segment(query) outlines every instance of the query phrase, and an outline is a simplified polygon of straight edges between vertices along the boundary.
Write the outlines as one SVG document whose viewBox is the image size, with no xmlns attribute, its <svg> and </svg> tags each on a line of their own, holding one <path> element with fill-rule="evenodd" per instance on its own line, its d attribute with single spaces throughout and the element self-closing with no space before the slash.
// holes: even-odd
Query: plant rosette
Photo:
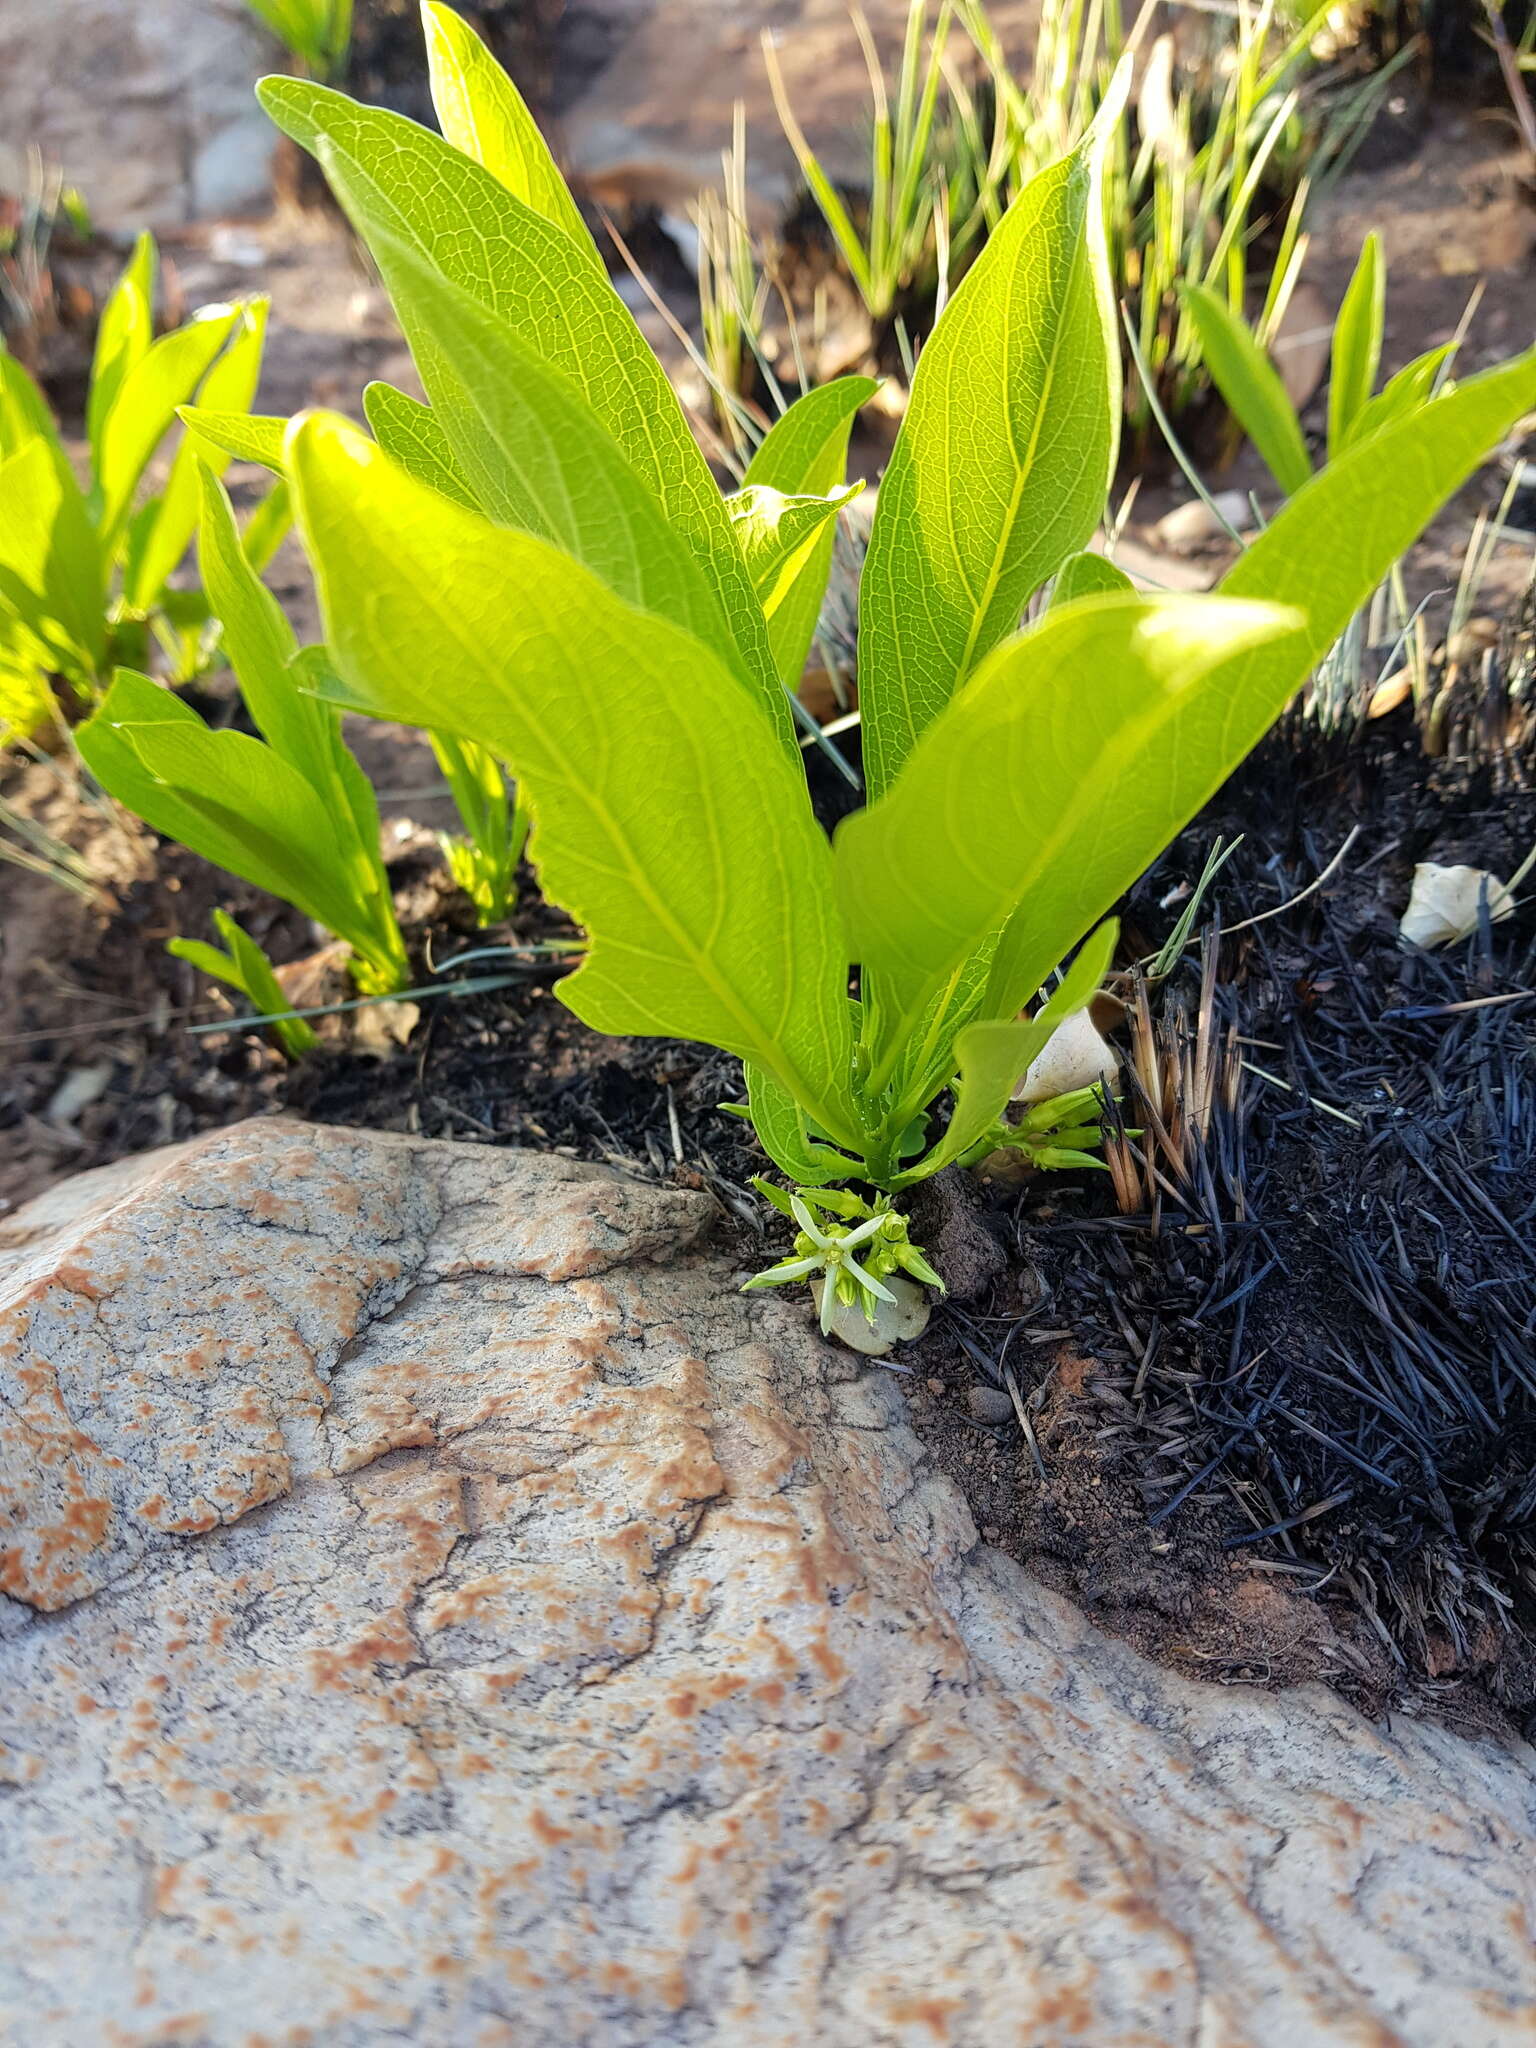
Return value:
<svg viewBox="0 0 1536 2048">
<path fill-rule="evenodd" d="M 260 96 L 282 131 L 313 152 L 380 271 L 420 374 L 426 402 L 377 384 L 364 405 L 371 434 L 332 413 L 244 425 L 288 482 L 319 595 L 326 655 L 303 674 L 303 701 L 452 734 L 514 777 L 541 888 L 587 935 L 558 999 L 597 1032 L 708 1043 L 742 1062 L 750 1122 L 786 1185 L 797 1243 L 763 1284 L 806 1277 L 862 1331 L 907 1284 L 935 1284 L 895 1205 L 908 1189 L 1002 1141 L 1052 1165 L 1092 1161 L 1094 1105 L 1018 1106 L 1017 1088 L 1061 1024 L 1089 1006 L 1115 960 L 1115 906 L 1274 723 L 1419 532 L 1536 401 L 1536 352 L 1477 374 L 1402 416 L 1363 405 L 1345 446 L 1305 481 L 1210 594 L 1142 593 L 1090 544 L 1104 526 L 1122 408 L 1114 291 L 1103 229 L 1104 167 L 1131 80 L 1119 73 L 1080 143 L 1022 187 L 949 299 L 916 364 L 908 407 L 880 489 L 860 585 L 859 659 L 865 805 L 827 836 L 812 807 L 792 706 L 826 586 L 852 416 L 870 390 L 854 378 L 799 396 L 767 433 L 738 492 L 724 499 L 660 364 L 644 340 L 519 94 L 464 20 L 429 0 L 423 19 L 440 132 L 293 77 L 265 81 Z M 207 439 L 228 431 L 203 408 L 191 417 Z"/>
</svg>

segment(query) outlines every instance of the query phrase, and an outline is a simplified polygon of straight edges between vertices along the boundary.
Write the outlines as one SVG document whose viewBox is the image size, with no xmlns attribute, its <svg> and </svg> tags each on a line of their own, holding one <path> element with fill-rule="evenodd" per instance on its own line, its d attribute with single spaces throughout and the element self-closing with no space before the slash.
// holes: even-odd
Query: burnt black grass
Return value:
<svg viewBox="0 0 1536 2048">
<path fill-rule="evenodd" d="M 1213 928 L 1153 1000 L 1160 1073 L 1179 1077 L 1160 1097 L 1133 1068 L 1119 1120 L 1146 1133 L 1131 1149 L 1147 1200 L 1138 1215 L 1116 1214 L 1103 1186 L 1026 1191 L 1014 1208 L 1016 1247 L 1045 1283 L 1030 1323 L 1063 1329 L 1099 1365 L 1086 1396 L 1103 1406 L 1095 1427 L 1138 1483 L 1149 1525 L 1178 1532 L 1182 1512 L 1197 1510 L 1228 1550 L 1285 1572 L 1288 1585 L 1359 1609 L 1400 1672 L 1405 1693 L 1473 1672 L 1501 1704 L 1527 1715 L 1536 1700 L 1536 972 L 1530 909 L 1442 954 L 1403 951 L 1394 928 L 1407 866 L 1452 832 L 1507 873 L 1536 828 L 1536 806 L 1518 763 L 1445 763 L 1426 774 L 1411 737 L 1361 781 L 1362 760 L 1393 752 L 1379 734 L 1329 771 L 1295 734 L 1277 736 L 1224 799 L 1248 837 L 1223 872 L 1212 903 L 1230 929 L 1300 892 L 1327 864 L 1350 824 L 1364 822 L 1357 860 L 1302 904 L 1222 941 Z M 1131 910 L 1153 918 L 1173 876 L 1199 876 L 1221 800 L 1134 893 Z M 1186 1140 L 1183 1173 L 1157 1134 L 1177 1115 L 1203 1057 L 1211 1096 L 1203 1134 Z M 1009 1333 L 982 1323 L 993 1356 Z"/>
</svg>

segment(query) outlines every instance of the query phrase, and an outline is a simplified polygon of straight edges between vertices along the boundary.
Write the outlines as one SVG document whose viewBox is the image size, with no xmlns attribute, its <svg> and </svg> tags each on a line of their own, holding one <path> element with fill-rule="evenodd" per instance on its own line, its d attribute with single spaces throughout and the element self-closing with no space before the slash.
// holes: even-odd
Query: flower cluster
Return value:
<svg viewBox="0 0 1536 2048">
<path fill-rule="evenodd" d="M 792 1195 L 759 1177 L 753 1184 L 762 1195 L 798 1226 L 791 1255 L 745 1283 L 744 1291 L 824 1277 L 820 1312 L 823 1332 L 830 1331 L 836 1304 L 861 1306 L 867 1321 L 874 1322 L 876 1301 L 895 1302 L 895 1296 L 884 1281 L 899 1271 L 943 1292 L 945 1284 L 919 1248 L 910 1241 L 907 1221 L 884 1195 L 871 1204 L 847 1189 L 801 1189 Z"/>
</svg>

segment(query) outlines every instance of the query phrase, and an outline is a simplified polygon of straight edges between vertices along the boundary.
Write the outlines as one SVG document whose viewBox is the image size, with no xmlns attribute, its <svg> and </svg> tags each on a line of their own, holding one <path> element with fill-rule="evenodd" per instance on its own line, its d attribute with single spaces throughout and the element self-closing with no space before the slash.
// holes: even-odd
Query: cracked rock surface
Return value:
<svg viewBox="0 0 1536 2048">
<path fill-rule="evenodd" d="M 710 1201 L 553 1158 L 264 1120 L 68 1185 L 0 1227 L 0 2039 L 19 2048 L 363 2048 L 396 2041 L 434 2048 L 1315 2048 L 1495 2048 L 1536 2040 L 1536 1784 L 1531 1755 L 1404 1722 L 1376 1730 L 1327 1693 L 1205 1688 L 1150 1666 L 980 1544 L 960 1495 L 927 1466 L 891 1374 L 819 1342 L 804 1304 L 736 1294 L 739 1275 L 708 1243 Z"/>
</svg>

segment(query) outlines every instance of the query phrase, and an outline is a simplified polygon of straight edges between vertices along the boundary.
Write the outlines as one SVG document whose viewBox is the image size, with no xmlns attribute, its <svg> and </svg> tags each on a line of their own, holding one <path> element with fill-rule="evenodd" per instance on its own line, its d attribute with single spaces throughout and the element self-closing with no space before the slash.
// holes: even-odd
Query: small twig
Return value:
<svg viewBox="0 0 1536 2048">
<path fill-rule="evenodd" d="M 1526 89 L 1518 58 L 1509 38 L 1503 19 L 1501 0 L 1484 0 L 1485 11 L 1488 17 L 1494 46 L 1524 144 L 1529 154 L 1536 160 L 1536 113 Z"/>
<path fill-rule="evenodd" d="M 666 1100 L 669 1131 L 675 1162 L 680 1166 L 684 1163 L 684 1151 L 678 1115 L 672 1087 L 669 1082 L 666 1087 Z"/>
<path fill-rule="evenodd" d="M 719 395 L 754 439 L 761 439 L 764 429 L 737 397 L 722 385 L 686 330 L 666 303 L 632 253 L 613 219 L 605 208 L 598 208 L 600 220 L 626 266 L 658 315 L 664 322 L 712 391 Z M 713 444 L 719 460 L 736 476 L 743 468 L 738 458 L 725 446 L 709 421 L 690 406 L 689 411 L 699 429 Z"/>
<path fill-rule="evenodd" d="M 168 1025 L 192 1014 L 192 1010 L 168 1011 L 153 1010 L 117 1019 L 25 1031 L 0 1038 L 0 1046 L 8 1048 L 58 1040 L 103 1036 L 163 1021 Z"/>
<path fill-rule="evenodd" d="M 1285 902 L 1227 928 L 1224 936 L 1228 937 L 1290 910 L 1320 889 L 1340 867 L 1363 828 L 1357 825 L 1352 827 L 1335 856 L 1310 884 Z"/>
<path fill-rule="evenodd" d="M 1034 1431 L 1027 1415 L 1019 1389 L 1017 1380 L 1011 1365 L 1004 1362 L 1003 1373 L 1006 1385 L 1018 1422 L 1026 1440 L 1039 1477 L 1042 1482 L 1046 1481 L 1047 1474 Z"/>
<path fill-rule="evenodd" d="M 1157 393 L 1154 380 L 1146 363 L 1128 306 L 1123 300 L 1120 309 L 1128 346 L 1152 414 L 1177 464 L 1215 522 L 1230 539 L 1241 547 L 1242 537 L 1225 517 L 1180 442 Z"/>
<path fill-rule="evenodd" d="M 332 1004 L 292 1009 L 252 1016 L 237 1015 L 215 1022 L 189 1026 L 189 1036 L 238 1031 L 293 1019 L 306 1019 L 341 1014 L 383 1004 L 487 992 L 514 985 L 514 976 L 500 975 L 475 977 L 455 982 L 437 982 L 391 992 L 345 1000 Z"/>
<path fill-rule="evenodd" d="M 1356 1129 L 1365 1129 L 1363 1122 L 1314 1096 L 1306 1098 L 1311 1106 Z M 1297 1092 L 1292 1084 L 1244 1059 L 1241 1063 L 1243 1069 L 1287 1092 Z"/>
<path fill-rule="evenodd" d="M 1437 1006 L 1398 1008 L 1382 1013 L 1379 1021 L 1415 1021 L 1497 1007 L 1536 999 L 1536 990 L 1517 990 L 1508 993 L 1460 1001 Z"/>
</svg>

